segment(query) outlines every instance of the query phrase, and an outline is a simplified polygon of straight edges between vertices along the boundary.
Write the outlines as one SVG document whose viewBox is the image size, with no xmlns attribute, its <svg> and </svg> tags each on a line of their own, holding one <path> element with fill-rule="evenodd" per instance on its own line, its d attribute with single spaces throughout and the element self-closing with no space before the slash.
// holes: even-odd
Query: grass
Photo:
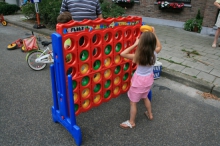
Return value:
<svg viewBox="0 0 220 146">
<path fill-rule="evenodd" d="M 171 63 L 183 66 L 190 68 L 192 68 L 186 65 L 181 64 L 183 63 L 178 63 L 172 60 L 167 59 L 163 58 L 161 58 L 159 59 L 165 60 Z"/>
<path fill-rule="evenodd" d="M 200 55 L 196 50 L 191 51 L 191 52 L 184 49 L 181 50 L 181 51 L 189 53 L 189 54 Z"/>
</svg>

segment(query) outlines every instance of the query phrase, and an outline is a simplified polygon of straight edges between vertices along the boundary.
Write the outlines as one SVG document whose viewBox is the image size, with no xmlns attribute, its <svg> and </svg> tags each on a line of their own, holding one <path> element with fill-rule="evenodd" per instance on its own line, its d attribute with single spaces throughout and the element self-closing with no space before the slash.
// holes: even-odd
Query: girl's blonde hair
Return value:
<svg viewBox="0 0 220 146">
<path fill-rule="evenodd" d="M 154 65 L 154 64 L 156 60 L 156 58 L 154 54 L 155 48 L 156 50 L 156 45 L 157 41 L 156 36 L 151 32 L 147 31 L 142 33 L 136 50 L 134 58 L 134 62 L 140 65 L 146 66 L 147 65 Z"/>
</svg>

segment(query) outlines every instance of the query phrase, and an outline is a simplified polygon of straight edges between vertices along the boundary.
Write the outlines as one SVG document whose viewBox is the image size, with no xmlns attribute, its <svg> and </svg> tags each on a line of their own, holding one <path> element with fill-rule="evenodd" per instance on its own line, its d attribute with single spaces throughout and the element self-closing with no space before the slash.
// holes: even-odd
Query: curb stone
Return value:
<svg viewBox="0 0 220 146">
<path fill-rule="evenodd" d="M 12 25 L 18 26 L 22 28 L 24 28 L 31 31 L 41 34 L 48 36 L 51 36 L 51 34 L 56 32 L 56 30 L 49 30 L 44 28 L 40 29 L 37 29 L 33 28 L 34 24 L 25 25 L 24 23 L 26 22 L 22 23 L 16 23 L 11 21 L 7 19 L 7 22 L 10 24 L 14 24 Z M 30 25 L 32 26 L 29 26 Z"/>
<path fill-rule="evenodd" d="M 215 87 L 213 88 L 214 85 L 214 84 L 209 83 L 200 79 L 195 78 L 191 76 L 184 74 L 181 73 L 173 70 L 168 69 L 164 67 L 163 67 L 161 72 L 161 76 L 183 84 L 190 87 L 200 90 L 200 91 L 209 93 L 211 91 L 212 87 L 213 89 L 212 93 L 212 94 L 218 96 L 216 97 L 220 97 L 220 87 Z"/>
</svg>

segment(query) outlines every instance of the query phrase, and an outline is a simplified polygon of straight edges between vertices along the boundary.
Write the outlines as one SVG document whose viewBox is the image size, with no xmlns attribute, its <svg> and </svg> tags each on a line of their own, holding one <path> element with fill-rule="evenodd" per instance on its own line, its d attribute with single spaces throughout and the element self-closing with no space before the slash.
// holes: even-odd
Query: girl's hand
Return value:
<svg viewBox="0 0 220 146">
<path fill-rule="evenodd" d="M 135 46 L 137 46 L 139 42 L 139 38 L 137 37 L 135 42 L 134 45 Z"/>
<path fill-rule="evenodd" d="M 155 35 L 155 28 L 153 26 L 152 29 L 154 31 L 152 31 Z"/>
</svg>

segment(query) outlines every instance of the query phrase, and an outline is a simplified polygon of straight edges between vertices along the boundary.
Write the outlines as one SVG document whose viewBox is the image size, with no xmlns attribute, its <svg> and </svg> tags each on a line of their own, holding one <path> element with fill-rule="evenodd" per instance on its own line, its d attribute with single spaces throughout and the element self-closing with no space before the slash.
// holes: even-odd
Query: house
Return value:
<svg viewBox="0 0 220 146">
<path fill-rule="evenodd" d="M 203 21 L 201 34 L 205 34 L 212 35 L 214 32 L 213 28 L 215 25 L 216 19 L 218 14 L 218 10 L 216 6 L 214 6 L 214 4 L 215 0 L 165 0 L 167 1 L 171 3 L 171 2 L 180 3 L 184 3 L 184 6 L 182 10 L 177 12 L 173 11 L 166 11 L 159 9 L 158 1 L 166 1 L 164 0 L 134 0 L 134 4 L 131 8 L 127 8 L 126 10 L 126 14 L 129 15 L 135 15 L 142 16 L 144 22 L 149 23 L 165 25 L 173 26 L 178 27 L 183 27 L 184 24 L 186 20 L 193 18 L 195 18 L 199 9 L 200 9 L 201 15 L 203 17 Z M 121 0 L 124 1 L 133 1 L 131 0 Z"/>
</svg>

